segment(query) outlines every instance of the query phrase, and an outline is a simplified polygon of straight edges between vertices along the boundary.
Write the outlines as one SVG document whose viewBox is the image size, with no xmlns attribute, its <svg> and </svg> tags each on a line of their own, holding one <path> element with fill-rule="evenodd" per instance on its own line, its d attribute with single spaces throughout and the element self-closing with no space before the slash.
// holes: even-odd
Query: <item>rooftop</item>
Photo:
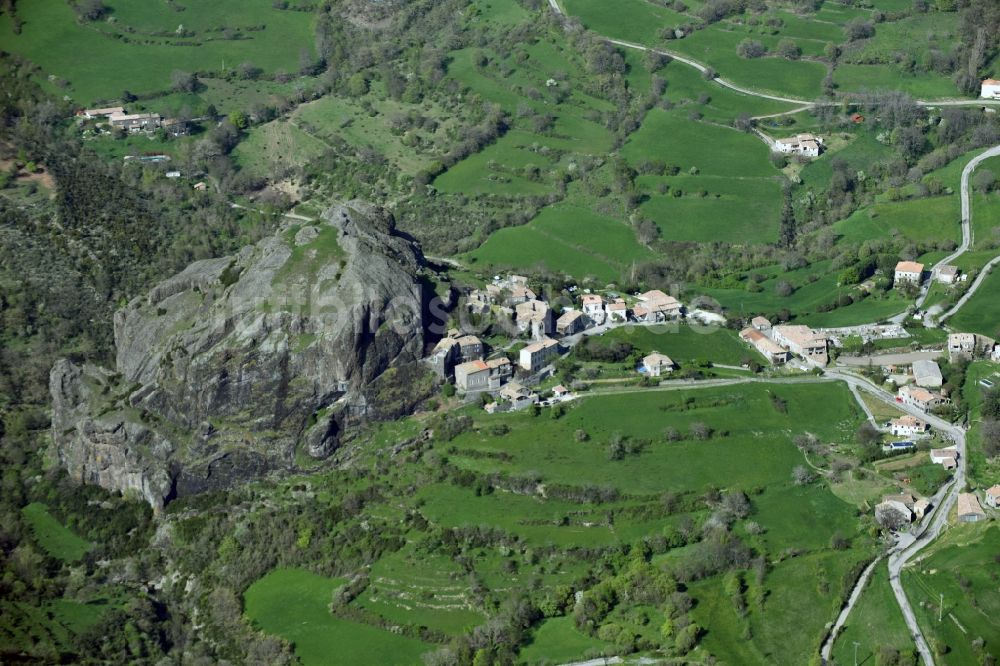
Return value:
<svg viewBox="0 0 1000 666">
<path fill-rule="evenodd" d="M 971 514 L 986 515 L 974 493 L 959 493 L 957 503 L 957 509 L 958 515 L 967 515 Z"/>
<path fill-rule="evenodd" d="M 558 341 L 548 338 L 547 339 L 527 345 L 520 351 L 526 351 L 530 353 L 536 353 L 545 349 L 558 345 Z"/>
<path fill-rule="evenodd" d="M 914 273 L 922 273 L 924 269 L 924 264 L 911 261 L 901 261 L 896 264 L 895 272 Z"/>
</svg>

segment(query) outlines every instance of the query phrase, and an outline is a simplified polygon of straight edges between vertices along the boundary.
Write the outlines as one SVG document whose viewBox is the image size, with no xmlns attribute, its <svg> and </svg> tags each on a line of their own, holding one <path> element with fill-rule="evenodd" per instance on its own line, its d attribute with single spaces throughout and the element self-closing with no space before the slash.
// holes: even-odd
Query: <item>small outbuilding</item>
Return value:
<svg viewBox="0 0 1000 666">
<path fill-rule="evenodd" d="M 957 515 L 960 522 L 978 522 L 985 519 L 986 515 L 980 504 L 978 499 L 974 493 L 959 493 L 957 503 Z"/>
</svg>

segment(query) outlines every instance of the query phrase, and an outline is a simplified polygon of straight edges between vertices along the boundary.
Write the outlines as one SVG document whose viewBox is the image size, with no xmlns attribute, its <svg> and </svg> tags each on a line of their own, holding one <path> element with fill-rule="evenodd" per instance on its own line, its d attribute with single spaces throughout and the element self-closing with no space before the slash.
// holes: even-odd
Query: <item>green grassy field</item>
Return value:
<svg viewBox="0 0 1000 666">
<path fill-rule="evenodd" d="M 404 173 L 412 175 L 426 166 L 432 159 L 428 153 L 416 146 L 432 146 L 439 138 L 444 136 L 455 123 L 434 112 L 427 114 L 439 122 L 436 131 L 409 129 L 406 134 L 390 131 L 388 125 L 394 116 L 405 116 L 414 106 L 372 94 L 364 98 L 364 103 L 358 100 L 344 99 L 329 95 L 297 107 L 290 117 L 298 126 L 318 138 L 329 141 L 343 140 L 354 148 L 371 147 L 387 158 Z"/>
<path fill-rule="evenodd" d="M 612 2 L 597 0 L 564 0 L 562 4 L 570 15 L 579 18 L 585 26 L 605 36 L 678 51 L 715 68 L 723 78 L 754 89 L 767 90 L 811 99 L 819 95 L 824 68 L 820 63 L 803 60 L 795 61 L 769 57 L 752 60 L 741 59 L 735 51 L 742 38 L 753 37 L 773 48 L 783 37 L 795 41 L 806 55 L 821 52 L 823 41 L 817 38 L 834 34 L 826 25 L 799 20 L 785 13 L 786 27 L 777 34 L 760 34 L 752 28 L 729 22 L 709 26 L 682 39 L 664 43 L 659 36 L 661 29 L 699 21 L 690 14 L 684 14 L 640 0 L 619 0 Z"/>
<path fill-rule="evenodd" d="M 420 655 L 432 647 L 417 640 L 393 634 L 371 626 L 341 619 L 331 615 L 328 609 L 333 591 L 345 583 L 344 579 L 327 578 L 299 569 L 276 569 L 250 586 L 244 595 L 246 616 L 262 631 L 279 636 L 293 643 L 296 655 L 304 665 L 384 666 L 388 665 L 413 666 L 421 664 Z"/>
<path fill-rule="evenodd" d="M 973 332 L 995 337 L 1000 329 L 1000 270 L 995 270 L 986 278 L 976 292 L 957 313 L 948 320 L 949 326 L 956 330 L 966 332 Z"/>
<path fill-rule="evenodd" d="M 739 93 L 705 81 L 701 74 L 693 68 L 681 62 L 673 61 L 656 73 L 667 81 L 667 88 L 664 95 L 667 100 L 683 107 L 685 111 L 696 109 L 703 114 L 706 120 L 729 125 L 739 114 L 764 115 L 791 110 L 795 106 L 790 104 Z M 625 56 L 628 63 L 640 63 L 642 59 L 639 51 L 622 48 L 622 52 Z M 698 102 L 702 95 L 708 95 L 707 103 Z M 633 70 L 639 69 L 646 71 L 642 64 L 633 65 Z"/>
<path fill-rule="evenodd" d="M 919 98 L 929 99 L 961 96 L 960 92 L 949 77 L 935 72 L 909 72 L 899 65 L 901 53 L 908 53 L 918 62 L 924 60 L 931 49 L 948 52 L 960 38 L 957 33 L 958 14 L 954 12 L 931 12 L 877 24 L 875 38 L 848 44 L 834 73 L 834 82 L 841 91 L 886 90 L 903 91 Z"/>
<path fill-rule="evenodd" d="M 572 618 L 564 617 L 556 617 L 545 620 L 534 632 L 530 642 L 520 653 L 520 662 L 532 666 L 547 664 L 567 663 L 581 658 L 590 650 L 598 650 L 611 646 L 609 644 L 579 632 L 575 627 Z"/>
<path fill-rule="evenodd" d="M 817 311 L 820 306 L 832 304 L 841 293 L 858 294 L 856 288 L 837 286 L 837 273 L 829 270 L 829 262 L 824 261 L 799 269 L 785 272 L 778 267 L 761 268 L 753 272 L 765 278 L 759 283 L 763 289 L 756 293 L 745 289 L 708 287 L 697 289 L 698 293 L 714 298 L 733 314 L 774 313 L 786 308 L 793 313 L 797 323 L 805 323 L 815 326 L 843 326 L 880 320 L 905 310 L 911 302 L 891 291 L 885 298 L 869 297 L 851 305 L 823 312 Z M 775 289 L 777 283 L 782 280 L 790 282 L 796 290 L 788 297 L 778 296 Z M 741 276 L 744 283 L 748 277 Z"/>
<path fill-rule="evenodd" d="M 917 566 L 905 568 L 901 578 L 922 629 L 930 642 L 938 641 L 949 647 L 942 659 L 947 664 L 977 664 L 978 656 L 971 643 L 978 638 L 985 640 L 985 651 L 995 654 L 1000 650 L 1000 591 L 996 584 L 997 564 L 994 558 L 1000 550 L 1000 528 L 987 522 L 976 525 L 960 524 L 947 532 L 938 543 L 933 544 Z M 942 593 L 944 597 L 942 622 L 937 621 Z"/>
<path fill-rule="evenodd" d="M 848 64 L 838 65 L 834 72 L 834 83 L 841 92 L 860 92 L 882 90 L 902 91 L 921 99 L 930 99 L 959 97 L 960 93 L 949 77 L 934 73 L 922 72 L 918 74 L 908 74 L 901 72 L 899 68 L 886 65 Z"/>
<path fill-rule="evenodd" d="M 838 603 L 833 595 L 839 593 L 843 576 L 858 559 L 860 555 L 850 552 L 822 551 L 777 562 L 765 578 L 764 586 L 769 592 L 761 608 L 752 606 L 746 619 L 740 619 L 718 579 L 699 582 L 691 586 L 691 592 L 698 602 L 692 614 L 694 619 L 707 630 L 701 644 L 724 664 L 805 664 L 816 651 L 825 626 L 836 614 Z M 748 582 L 750 593 L 758 585 Z"/>
<path fill-rule="evenodd" d="M 591 338 L 592 343 L 607 345 L 617 341 L 629 342 L 641 354 L 658 351 L 667 355 L 682 367 L 706 360 L 721 364 L 732 365 L 739 365 L 747 358 L 762 361 L 750 347 L 744 344 L 732 330 L 712 327 L 694 327 L 683 324 L 666 324 L 661 326 L 629 326 L 616 328 L 600 336 Z"/>
<path fill-rule="evenodd" d="M 526 225 L 502 229 L 492 234 L 484 244 L 469 255 L 470 262 L 478 265 L 504 266 L 523 269 L 544 266 L 550 270 L 563 272 L 581 279 L 592 276 L 603 283 L 615 281 L 632 262 L 650 258 L 653 254 L 637 240 L 634 231 L 625 224 L 574 205 L 561 204 L 543 209 L 538 216 Z"/>
<path fill-rule="evenodd" d="M 731 242 L 759 243 L 776 241 L 781 199 L 781 189 L 778 173 L 769 162 L 767 148 L 759 139 L 732 129 L 704 122 L 691 121 L 678 111 L 671 112 L 655 109 L 648 113 L 640 129 L 633 134 L 622 149 L 622 154 L 634 167 L 650 161 L 659 161 L 679 168 L 681 173 L 674 177 L 642 176 L 638 184 L 650 197 L 641 210 L 660 227 L 662 237 L 669 240 L 708 241 L 724 238 Z M 658 193 L 663 185 L 669 188 L 670 194 Z M 710 144 L 714 150 L 705 150 Z"/>
<path fill-rule="evenodd" d="M 31 527 L 34 537 L 42 548 L 52 556 L 63 561 L 72 562 L 80 560 L 91 549 L 92 544 L 79 536 L 57 521 L 48 511 L 44 504 L 33 502 L 22 509 L 23 516 Z"/>
<path fill-rule="evenodd" d="M 961 219 L 959 198 L 955 195 L 914 199 L 896 202 L 882 202 L 858 211 L 846 219 L 832 226 L 845 242 L 860 243 L 866 240 L 899 237 L 915 242 L 938 242 L 948 240 L 961 241 Z"/>
<path fill-rule="evenodd" d="M 996 384 L 1000 382 L 1000 366 L 987 361 L 975 361 L 968 367 L 963 394 L 969 405 L 970 427 L 967 437 L 967 475 L 972 484 L 981 488 L 987 488 L 1000 481 L 1000 460 L 987 458 L 982 447 L 981 429 L 982 425 L 982 398 L 985 388 L 978 383 L 982 379 L 989 379 Z"/>
<path fill-rule="evenodd" d="M 428 627 L 452 635 L 463 633 L 483 623 L 485 615 L 473 609 L 464 571 L 447 557 L 433 556 L 404 549 L 378 561 L 371 569 L 371 584 L 364 594 L 355 602 L 373 612 L 394 622 Z"/>
<path fill-rule="evenodd" d="M 245 61 L 251 61 L 268 72 L 297 70 L 300 47 L 311 48 L 313 17 L 310 12 L 276 10 L 267 0 L 221 0 L 210 3 L 193 3 L 180 15 L 163 3 L 152 3 L 139 0 L 118 0 L 110 4 L 114 22 L 79 23 L 69 4 L 60 0 L 36 0 L 18 7 L 17 12 L 24 22 L 22 34 L 13 35 L 8 15 L 0 16 L 0 34 L 4 34 L 4 48 L 36 63 L 44 72 L 69 82 L 70 88 L 58 91 L 85 105 L 100 100 L 117 100 L 125 89 L 137 94 L 169 89 L 171 71 L 222 71 L 224 67 L 233 68 Z M 154 32 L 174 32 L 180 24 L 196 34 L 192 37 L 154 36 Z M 208 32 L 224 26 L 238 30 L 241 38 L 228 40 L 219 32 Z M 265 24 L 264 30 L 239 30 L 261 23 Z"/>
<path fill-rule="evenodd" d="M 904 654 L 914 651 L 914 646 L 900 609 L 889 584 L 887 567 L 884 562 L 877 565 L 868 584 L 834 644 L 833 653 L 836 664 L 852 664 L 854 657 L 854 642 L 858 643 L 858 664 L 873 664 L 880 649 L 886 646 L 897 649 Z"/>
<path fill-rule="evenodd" d="M 72 650 L 81 635 L 98 623 L 105 612 L 116 605 L 119 601 L 101 598 L 85 602 L 68 599 L 55 599 L 39 605 L 17 602 L 0 601 L 0 642 L 7 651 L 26 650 L 43 640 L 62 650 Z"/>
<path fill-rule="evenodd" d="M 273 175 L 276 169 L 300 166 L 323 154 L 328 148 L 321 140 L 313 137 L 285 120 L 275 120 L 251 129 L 244 140 L 237 145 L 233 152 L 234 157 L 239 165 L 250 172 L 260 176 Z"/>
<path fill-rule="evenodd" d="M 612 486 L 634 494 L 700 490 L 707 484 L 736 485 L 746 488 L 789 481 L 791 469 L 803 459 L 786 434 L 807 421 L 823 436 L 839 440 L 856 422 L 858 410 L 848 391 L 837 384 L 782 386 L 754 385 L 699 389 L 687 395 L 670 391 L 598 396 L 578 401 L 561 420 L 542 419 L 523 414 L 501 417 L 481 416 L 485 424 L 502 419 L 513 431 L 499 440 L 468 433 L 453 440 L 458 449 L 505 452 L 510 458 L 499 459 L 455 455 L 455 462 L 472 470 L 517 472 L 526 469 L 539 473 L 547 482 Z M 607 440 L 615 431 L 636 438 L 653 438 L 655 442 L 639 455 L 608 462 Z M 704 441 L 661 442 L 659 432 L 669 426 L 686 433 L 691 423 L 701 421 L 727 435 Z M 778 413 L 771 403 L 772 391 L 788 401 L 787 413 Z M 819 408 L 827 415 L 822 424 L 813 425 L 806 415 Z M 591 436 L 588 442 L 575 442 L 573 434 L 579 428 Z M 695 400 L 686 409 L 684 398 Z"/>
</svg>

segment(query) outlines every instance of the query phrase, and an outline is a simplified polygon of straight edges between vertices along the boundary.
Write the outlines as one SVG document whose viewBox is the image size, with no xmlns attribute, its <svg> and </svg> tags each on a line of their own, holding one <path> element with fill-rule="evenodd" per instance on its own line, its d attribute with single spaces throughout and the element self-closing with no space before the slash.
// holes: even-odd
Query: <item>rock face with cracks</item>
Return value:
<svg viewBox="0 0 1000 666">
<path fill-rule="evenodd" d="M 53 444 L 56 456 L 74 478 L 124 492 L 137 492 L 158 509 L 173 497 L 226 487 L 277 469 L 294 468 L 297 454 L 325 458 L 339 445 L 344 429 L 361 420 L 394 416 L 372 390 L 401 372 L 418 384 L 421 376 L 415 365 L 423 350 L 424 331 L 420 249 L 398 233 L 388 212 L 356 201 L 328 210 L 319 222 L 286 224 L 278 233 L 232 256 L 196 262 L 115 313 L 116 371 L 60 360 L 51 370 L 50 387 L 53 399 Z"/>
</svg>

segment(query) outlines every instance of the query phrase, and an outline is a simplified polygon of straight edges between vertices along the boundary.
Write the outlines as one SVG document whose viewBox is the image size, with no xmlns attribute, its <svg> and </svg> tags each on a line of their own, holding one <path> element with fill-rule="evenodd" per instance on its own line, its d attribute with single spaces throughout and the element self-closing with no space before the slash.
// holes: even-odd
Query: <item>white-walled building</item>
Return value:
<svg viewBox="0 0 1000 666">
<path fill-rule="evenodd" d="M 982 81 L 981 88 L 981 98 L 990 99 L 1000 99 L 1000 80 L 989 78 Z"/>
<path fill-rule="evenodd" d="M 898 285 L 903 283 L 920 284 L 922 281 L 924 266 L 922 263 L 910 261 L 901 261 L 896 264 L 894 275 L 894 283 Z"/>
</svg>

